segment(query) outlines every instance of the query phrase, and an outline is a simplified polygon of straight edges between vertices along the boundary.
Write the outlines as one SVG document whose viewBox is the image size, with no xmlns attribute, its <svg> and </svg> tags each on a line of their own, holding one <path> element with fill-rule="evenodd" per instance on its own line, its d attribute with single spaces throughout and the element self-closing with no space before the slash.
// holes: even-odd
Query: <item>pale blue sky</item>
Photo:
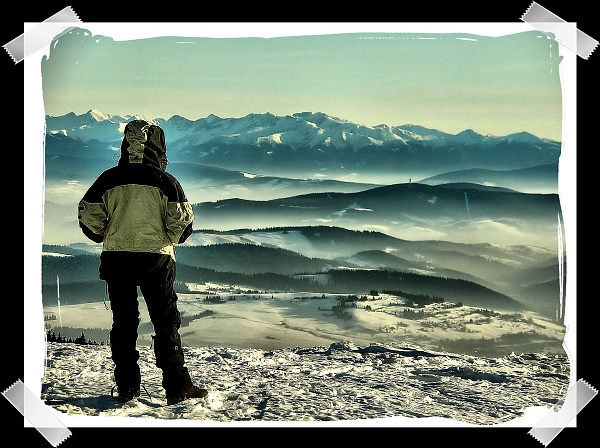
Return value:
<svg viewBox="0 0 600 448">
<path fill-rule="evenodd" d="M 109 33 L 95 34 L 83 26 L 59 38 L 42 62 L 43 101 L 46 114 L 56 116 L 72 112 L 79 114 L 95 109 L 107 114 L 169 118 L 176 114 L 193 120 L 214 114 L 223 118 L 268 112 L 279 116 L 307 111 L 319 112 L 364 125 L 386 124 L 391 125 L 416 124 L 452 133 L 472 129 L 483 134 L 502 135 L 523 131 L 560 142 L 562 133 L 562 93 L 558 66 L 560 58 L 557 43 L 539 31 L 531 30 L 499 36 L 487 36 L 470 33 L 349 33 L 287 37 L 151 37 L 116 40 Z"/>
</svg>

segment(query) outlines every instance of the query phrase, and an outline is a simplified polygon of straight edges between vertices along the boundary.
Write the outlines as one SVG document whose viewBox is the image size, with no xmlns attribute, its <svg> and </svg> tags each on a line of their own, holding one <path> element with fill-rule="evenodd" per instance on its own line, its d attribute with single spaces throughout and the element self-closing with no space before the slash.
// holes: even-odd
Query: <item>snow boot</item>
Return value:
<svg viewBox="0 0 600 448">
<path fill-rule="evenodd" d="M 172 396 L 167 396 L 167 405 L 171 405 L 176 404 L 190 398 L 204 398 L 208 395 L 208 391 L 203 388 L 199 388 L 195 386 L 191 386 L 183 391 L 179 394 Z"/>
<path fill-rule="evenodd" d="M 111 397 L 115 398 L 122 403 L 125 403 L 139 397 L 140 395 L 140 388 L 122 389 L 117 387 L 118 386 L 113 386 L 111 393 Z M 114 392 L 115 388 L 117 388 L 117 397 L 114 396 Z"/>
</svg>

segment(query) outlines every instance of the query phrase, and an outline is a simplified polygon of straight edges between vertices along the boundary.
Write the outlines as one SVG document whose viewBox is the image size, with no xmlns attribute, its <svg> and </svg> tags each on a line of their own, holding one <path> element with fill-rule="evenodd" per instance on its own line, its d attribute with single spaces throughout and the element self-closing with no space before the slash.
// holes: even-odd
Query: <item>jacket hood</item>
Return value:
<svg viewBox="0 0 600 448">
<path fill-rule="evenodd" d="M 121 156 L 119 161 L 119 165 L 140 163 L 139 164 L 153 165 L 165 171 L 167 165 L 166 148 L 165 138 L 163 129 L 157 125 L 141 119 L 137 119 L 130 122 L 125 126 L 124 135 L 121 146 Z"/>
</svg>

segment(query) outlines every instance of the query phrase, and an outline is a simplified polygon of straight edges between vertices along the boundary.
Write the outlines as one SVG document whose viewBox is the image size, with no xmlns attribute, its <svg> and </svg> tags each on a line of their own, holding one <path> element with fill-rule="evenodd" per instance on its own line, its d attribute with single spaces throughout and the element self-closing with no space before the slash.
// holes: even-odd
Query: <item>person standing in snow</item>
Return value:
<svg viewBox="0 0 600 448">
<path fill-rule="evenodd" d="M 183 243 L 192 233 L 193 211 L 178 180 L 166 171 L 167 162 L 164 130 L 152 122 L 136 118 L 125 126 L 121 147 L 121 156 L 117 165 L 103 172 L 90 187 L 78 205 L 78 223 L 84 235 L 96 243 L 102 243 L 98 278 L 105 281 L 112 312 L 112 327 L 110 331 L 110 343 L 118 401 L 126 402 L 140 396 L 141 378 L 137 345 L 139 318 L 137 286 L 143 296 L 155 331 L 154 346 L 156 364 L 162 371 L 162 383 L 168 404 L 174 404 L 189 398 L 203 398 L 208 394 L 207 390 L 194 386 L 185 363 L 179 331 L 181 320 L 177 305 L 178 296 L 174 290 L 176 270 L 175 244 Z"/>
</svg>

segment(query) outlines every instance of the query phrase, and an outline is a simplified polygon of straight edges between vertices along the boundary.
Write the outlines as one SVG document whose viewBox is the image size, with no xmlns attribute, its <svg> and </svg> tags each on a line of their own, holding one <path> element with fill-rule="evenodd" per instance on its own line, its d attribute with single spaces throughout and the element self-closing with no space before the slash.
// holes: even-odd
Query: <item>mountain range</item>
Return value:
<svg viewBox="0 0 600 448">
<path fill-rule="evenodd" d="M 239 118 L 222 118 L 212 115 L 194 121 L 176 115 L 166 120 L 161 118 L 152 119 L 165 130 L 169 163 L 186 162 L 233 170 L 252 171 L 263 175 L 313 178 L 317 176 L 331 179 L 352 176 L 362 182 L 375 178 L 395 178 L 399 175 L 408 176 L 412 179 L 450 171 L 484 167 L 493 170 L 512 170 L 558 163 L 562 143 L 536 137 L 527 131 L 503 136 L 482 135 L 468 129 L 455 135 L 413 124 L 397 126 L 384 125 L 366 126 L 357 124 L 319 112 L 303 112 L 285 116 L 276 116 L 270 113 L 252 114 Z M 56 117 L 46 116 L 46 156 L 70 156 L 108 160 L 118 157 L 124 124 L 137 116 L 116 116 L 91 110 L 81 116 L 71 113 Z"/>
<path fill-rule="evenodd" d="M 178 246 L 178 278 L 181 283 L 219 282 L 263 289 L 276 288 L 320 292 L 366 293 L 371 289 L 389 289 L 413 294 L 434 295 L 467 305 L 511 310 L 530 309 L 553 318 L 560 314 L 566 257 L 560 257 L 561 202 L 558 193 L 558 172 L 561 144 L 523 132 L 501 137 L 485 136 L 469 130 L 453 135 L 416 125 L 365 127 L 320 113 L 304 112 L 282 117 L 267 113 L 235 118 L 220 118 L 214 115 L 194 121 L 178 116 L 153 120 L 165 130 L 169 162 L 167 169 L 179 179 L 195 211 L 194 233 L 185 244 Z M 42 267 L 44 302 L 55 300 L 56 279 L 60 278 L 63 299 L 77 303 L 103 299 L 102 284 L 96 280 L 99 246 L 89 244 L 77 226 L 76 206 L 86 189 L 101 172 L 117 163 L 124 125 L 136 116 L 115 116 L 91 110 L 83 115 L 46 116 L 44 229 Z"/>
</svg>

